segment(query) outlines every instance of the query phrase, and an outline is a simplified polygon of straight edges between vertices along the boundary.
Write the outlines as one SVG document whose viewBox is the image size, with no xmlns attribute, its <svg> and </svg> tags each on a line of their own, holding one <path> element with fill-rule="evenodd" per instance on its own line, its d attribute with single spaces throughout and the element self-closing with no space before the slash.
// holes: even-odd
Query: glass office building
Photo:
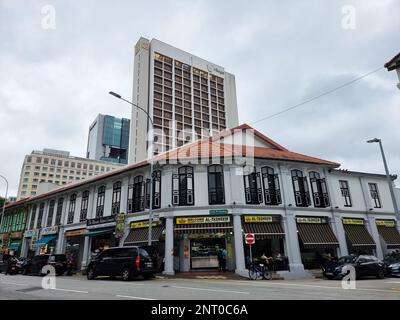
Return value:
<svg viewBox="0 0 400 320">
<path fill-rule="evenodd" d="M 130 119 L 118 118 L 108 115 L 99 114 L 89 128 L 89 132 L 87 152 L 87 158 L 92 159 L 106 161 L 116 163 L 127 164 L 129 141 Z"/>
</svg>

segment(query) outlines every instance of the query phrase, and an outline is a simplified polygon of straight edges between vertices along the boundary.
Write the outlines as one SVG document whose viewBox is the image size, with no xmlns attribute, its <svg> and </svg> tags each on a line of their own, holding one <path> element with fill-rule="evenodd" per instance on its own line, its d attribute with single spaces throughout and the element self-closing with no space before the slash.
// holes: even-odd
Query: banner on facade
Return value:
<svg viewBox="0 0 400 320">
<path fill-rule="evenodd" d="M 376 220 L 376 225 L 379 226 L 390 227 L 394 227 L 396 226 L 396 222 L 393 220 Z"/>
<path fill-rule="evenodd" d="M 320 224 L 327 223 L 327 219 L 326 218 L 314 217 L 297 217 L 296 220 L 297 223 L 303 223 L 316 224 Z"/>
<path fill-rule="evenodd" d="M 35 232 L 35 230 L 27 230 L 26 232 L 25 230 L 24 237 L 29 238 L 33 236 Z"/>
<path fill-rule="evenodd" d="M 116 217 L 115 237 L 115 238 L 119 239 L 123 238 L 124 234 L 125 226 L 125 213 L 118 213 Z"/>
<path fill-rule="evenodd" d="M 98 218 L 88 219 L 87 222 L 87 226 L 94 226 L 106 224 L 115 223 L 116 219 L 116 215 L 110 215 L 112 216 L 96 217 Z"/>
<path fill-rule="evenodd" d="M 149 226 L 149 222 L 147 219 L 146 221 L 142 221 L 132 222 L 130 223 L 130 227 L 131 229 L 148 228 Z M 155 227 L 161 224 L 161 222 L 159 221 L 153 221 L 152 223 L 152 227 Z"/>
<path fill-rule="evenodd" d="M 347 218 L 343 218 L 342 220 L 343 224 L 348 225 L 364 225 L 364 219 L 359 219 Z"/>
<path fill-rule="evenodd" d="M 269 223 L 273 222 L 273 217 L 271 216 L 261 216 L 247 215 L 245 216 L 244 217 L 244 222 L 247 223 Z"/>
<path fill-rule="evenodd" d="M 190 224 L 195 224 L 214 223 L 229 223 L 231 220 L 230 216 L 219 216 L 221 217 L 213 216 L 207 216 L 203 217 L 194 217 L 176 218 L 176 223 L 177 225 Z"/>
</svg>

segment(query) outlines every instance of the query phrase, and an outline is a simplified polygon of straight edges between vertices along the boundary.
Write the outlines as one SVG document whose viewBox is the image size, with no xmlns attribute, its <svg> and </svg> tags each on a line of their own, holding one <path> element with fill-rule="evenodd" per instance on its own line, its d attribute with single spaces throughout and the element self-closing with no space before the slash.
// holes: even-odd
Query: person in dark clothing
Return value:
<svg viewBox="0 0 400 320">
<path fill-rule="evenodd" d="M 218 257 L 218 263 L 219 265 L 218 270 L 224 272 L 226 272 L 226 259 L 227 253 L 225 248 L 220 248 L 218 251 L 217 255 Z"/>
<path fill-rule="evenodd" d="M 16 267 L 15 266 L 16 262 L 16 257 L 15 259 L 14 255 L 9 255 L 7 261 L 7 268 L 5 273 L 6 275 L 8 274 L 12 275 L 13 274 L 12 270 L 12 266 Z"/>
<path fill-rule="evenodd" d="M 72 275 L 73 270 L 75 266 L 76 261 L 75 260 L 75 255 L 72 251 L 67 257 L 67 275 L 70 276 Z"/>
</svg>

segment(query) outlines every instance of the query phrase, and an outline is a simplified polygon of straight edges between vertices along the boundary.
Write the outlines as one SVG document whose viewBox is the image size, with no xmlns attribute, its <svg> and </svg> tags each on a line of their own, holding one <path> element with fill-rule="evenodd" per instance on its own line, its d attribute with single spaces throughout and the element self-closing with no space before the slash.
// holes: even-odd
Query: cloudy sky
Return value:
<svg viewBox="0 0 400 320">
<path fill-rule="evenodd" d="M 133 72 L 133 47 L 139 37 L 156 38 L 222 66 L 236 76 L 240 122 L 250 123 L 315 96 L 380 67 L 400 51 L 400 0 L 322 1 L 318 0 L 284 1 L 183 0 L 179 1 L 93 0 L 72 1 L 62 0 L 31 1 L 0 0 L 0 173 L 6 176 L 10 183 L 10 195 L 17 195 L 20 172 L 24 156 L 35 149 L 52 148 L 71 151 L 72 155 L 85 156 L 88 127 L 98 113 L 130 118 L 130 108 L 107 94 L 108 90 L 115 90 L 127 97 L 131 97 Z M 391 172 L 400 175 L 400 92 L 395 86 L 398 81 L 396 74 L 383 69 L 350 86 L 289 112 L 256 124 L 256 128 L 291 150 L 339 162 L 345 169 L 380 173 L 384 170 L 377 145 L 365 144 L 366 139 L 378 137 L 383 140 Z M 55 29 L 45 29 L 49 22 L 41 11 L 47 4 L 55 8 Z"/>
</svg>

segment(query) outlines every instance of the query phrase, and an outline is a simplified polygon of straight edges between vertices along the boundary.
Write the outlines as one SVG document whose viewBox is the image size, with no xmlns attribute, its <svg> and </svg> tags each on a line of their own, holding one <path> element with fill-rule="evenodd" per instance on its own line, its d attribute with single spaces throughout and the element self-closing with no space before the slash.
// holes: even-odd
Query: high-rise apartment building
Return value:
<svg viewBox="0 0 400 320">
<path fill-rule="evenodd" d="M 147 111 L 154 121 L 155 136 L 153 145 L 155 154 L 180 146 L 188 142 L 207 137 L 214 132 L 238 125 L 238 118 L 235 76 L 225 71 L 223 67 L 217 65 L 155 39 L 151 40 L 140 38 L 135 47 L 134 68 L 133 103 Z M 148 149 L 147 132 L 152 129 L 145 112 L 133 107 L 132 112 L 130 136 L 129 164 L 149 157 Z"/>
<path fill-rule="evenodd" d="M 71 156 L 69 152 L 49 149 L 43 149 L 43 151 L 34 151 L 30 154 L 25 156 L 24 162 L 21 170 L 19 187 L 17 199 L 29 197 L 37 194 L 40 183 L 50 183 L 62 186 L 72 182 L 80 181 L 111 170 L 119 167 L 122 165 L 113 163 Z"/>
<path fill-rule="evenodd" d="M 112 116 L 99 114 L 90 126 L 89 131 L 87 149 L 87 158 L 89 159 L 105 161 L 116 163 L 127 164 L 128 160 L 129 139 L 130 121 L 129 119 L 119 118 Z"/>
</svg>

